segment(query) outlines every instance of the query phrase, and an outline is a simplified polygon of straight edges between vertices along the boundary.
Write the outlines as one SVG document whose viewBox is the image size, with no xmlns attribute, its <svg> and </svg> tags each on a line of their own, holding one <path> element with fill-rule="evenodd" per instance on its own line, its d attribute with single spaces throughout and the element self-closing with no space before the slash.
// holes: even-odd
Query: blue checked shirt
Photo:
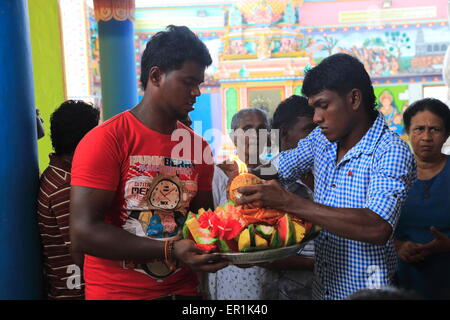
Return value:
<svg viewBox="0 0 450 320">
<path fill-rule="evenodd" d="M 315 181 L 314 199 L 317 203 L 338 208 L 366 208 L 372 210 L 391 225 L 394 230 L 400 215 L 400 209 L 410 187 L 416 178 L 416 167 L 414 158 L 407 144 L 388 128 L 382 115 L 379 114 L 373 125 L 359 142 L 336 165 L 337 151 L 337 144 L 328 141 L 318 127 L 304 139 L 299 141 L 297 148 L 283 152 L 279 156 L 278 172 L 281 182 L 295 181 L 305 172 L 313 170 Z M 393 276 L 396 270 L 396 254 L 394 249 L 392 236 L 386 245 L 375 245 L 346 239 L 335 235 L 323 229 L 315 242 L 316 249 L 315 272 L 313 287 L 313 299 L 344 299 L 359 289 L 378 288 L 392 284 Z"/>
</svg>

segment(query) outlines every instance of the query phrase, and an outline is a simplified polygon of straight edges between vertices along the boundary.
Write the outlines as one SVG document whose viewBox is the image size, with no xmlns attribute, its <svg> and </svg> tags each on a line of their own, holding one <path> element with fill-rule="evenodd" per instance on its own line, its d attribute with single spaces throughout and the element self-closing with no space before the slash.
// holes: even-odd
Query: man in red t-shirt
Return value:
<svg viewBox="0 0 450 320">
<path fill-rule="evenodd" d="M 179 240 L 180 231 L 188 210 L 195 212 L 201 207 L 212 208 L 211 182 L 213 173 L 213 164 L 211 151 L 207 142 L 179 121 L 187 117 L 200 93 L 199 85 L 204 81 L 204 70 L 212 61 L 206 46 L 186 27 L 169 26 L 166 31 L 158 33 L 148 42 L 141 61 L 141 82 L 145 92 L 142 100 L 136 107 L 115 116 L 93 130 L 83 138 L 76 150 L 72 165 L 71 220 L 71 237 L 73 250 L 85 253 L 84 271 L 86 299 L 134 299 L 195 298 L 201 295 L 195 271 L 214 272 L 228 265 L 227 261 L 220 261 L 215 255 L 200 251 L 191 240 Z"/>
</svg>

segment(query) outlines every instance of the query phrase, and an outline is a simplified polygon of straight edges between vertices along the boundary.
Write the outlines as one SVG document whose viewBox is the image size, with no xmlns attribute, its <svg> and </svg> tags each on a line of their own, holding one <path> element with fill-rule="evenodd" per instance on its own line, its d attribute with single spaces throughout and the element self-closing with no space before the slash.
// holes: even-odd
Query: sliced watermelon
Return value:
<svg viewBox="0 0 450 320">
<path fill-rule="evenodd" d="M 282 218 L 280 218 L 278 222 L 277 229 L 279 233 L 280 238 L 282 242 L 283 246 L 289 246 L 295 244 L 295 229 L 291 219 L 289 215 L 285 214 Z"/>
<path fill-rule="evenodd" d="M 283 246 L 283 244 L 279 235 L 279 233 L 276 229 L 275 231 L 272 235 L 270 241 L 270 248 L 272 249 L 279 248 Z"/>
<path fill-rule="evenodd" d="M 227 253 L 234 252 L 238 252 L 239 250 L 237 242 L 233 239 L 229 240 L 218 240 L 217 244 L 221 252 Z"/>
<path fill-rule="evenodd" d="M 255 228 L 253 224 L 249 224 L 251 225 L 248 225 L 249 235 L 250 241 L 250 245 L 251 247 L 255 247 L 256 246 L 255 243 Z"/>
</svg>

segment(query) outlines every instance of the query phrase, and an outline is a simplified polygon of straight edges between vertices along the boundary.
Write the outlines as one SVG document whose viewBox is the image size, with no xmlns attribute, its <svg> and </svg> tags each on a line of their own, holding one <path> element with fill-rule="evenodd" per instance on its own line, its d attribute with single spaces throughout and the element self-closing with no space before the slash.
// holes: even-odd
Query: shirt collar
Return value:
<svg viewBox="0 0 450 320">
<path fill-rule="evenodd" d="M 49 165 L 53 167 L 55 167 L 70 173 L 72 163 L 58 156 L 53 153 L 52 153 L 49 155 L 50 161 Z"/>
<path fill-rule="evenodd" d="M 373 153 L 374 150 L 382 134 L 387 126 L 385 122 L 383 114 L 379 113 L 371 127 L 366 133 L 363 137 L 352 149 L 351 153 L 355 155 L 359 155 L 360 153 L 369 154 Z"/>
</svg>

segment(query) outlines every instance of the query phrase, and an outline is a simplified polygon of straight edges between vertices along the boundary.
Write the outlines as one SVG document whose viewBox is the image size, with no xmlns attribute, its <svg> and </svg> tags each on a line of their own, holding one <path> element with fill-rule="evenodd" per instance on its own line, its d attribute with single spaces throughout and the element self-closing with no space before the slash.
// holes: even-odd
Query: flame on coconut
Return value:
<svg viewBox="0 0 450 320">
<path fill-rule="evenodd" d="M 231 158 L 232 161 L 236 162 L 236 163 L 238 166 L 239 174 L 248 173 L 248 169 L 246 164 L 242 161 L 239 159 L 238 155 L 233 155 Z"/>
</svg>

